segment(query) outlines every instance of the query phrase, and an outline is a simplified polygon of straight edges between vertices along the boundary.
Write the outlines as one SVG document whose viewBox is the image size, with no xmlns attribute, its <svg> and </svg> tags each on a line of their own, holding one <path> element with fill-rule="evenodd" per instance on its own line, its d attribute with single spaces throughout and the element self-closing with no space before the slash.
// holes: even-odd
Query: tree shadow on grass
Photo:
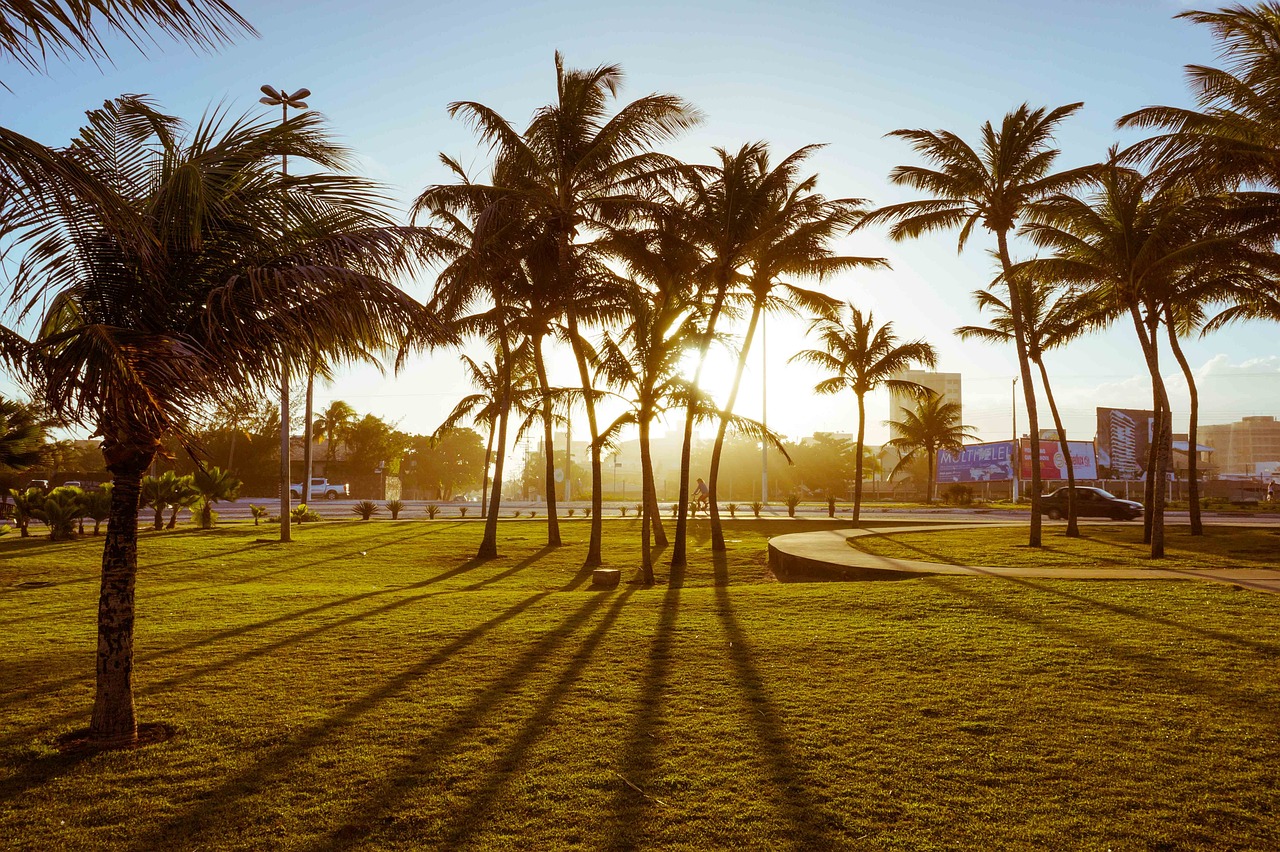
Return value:
<svg viewBox="0 0 1280 852">
<path fill-rule="evenodd" d="M 40 787 L 74 770 L 94 755 L 88 750 L 65 753 L 44 754 L 26 761 L 15 760 L 17 771 L 0 781 L 0 802 L 13 802 L 29 789 Z"/>
<path fill-rule="evenodd" d="M 729 642 L 728 657 L 731 670 L 738 682 L 750 712 L 746 713 L 746 727 L 753 729 L 760 746 L 758 750 L 766 765 L 776 794 L 773 800 L 776 808 L 790 826 L 789 844 L 799 850 L 836 848 L 838 844 L 828 824 L 833 817 L 820 809 L 807 793 L 809 785 L 793 753 L 762 675 L 757 668 L 747 636 L 736 618 L 731 594 L 725 586 L 715 588 L 719 615 Z"/>
<path fill-rule="evenodd" d="M 508 578 L 531 566 L 559 549 L 550 545 L 543 545 L 542 547 L 508 569 L 471 585 L 464 587 L 462 591 L 475 591 Z M 470 561 L 476 566 L 492 560 L 484 560 L 474 559 Z"/>
<path fill-rule="evenodd" d="M 467 737 L 483 727 L 488 719 L 532 673 L 539 664 L 553 657 L 560 646 L 566 643 L 611 596 L 600 594 L 589 597 L 554 628 L 545 633 L 509 665 L 505 673 L 487 685 L 440 730 L 423 741 L 420 748 L 384 776 L 382 781 L 346 807 L 346 821 L 329 836 L 311 845 L 316 850 L 339 849 L 362 845 L 371 834 L 395 823 L 394 813 L 398 804 L 416 788 L 434 781 L 442 763 Z M 480 790 L 472 807 L 480 817 L 527 749 L 537 738 L 547 717 L 574 681 L 630 595 L 630 591 L 615 595 L 600 624 L 590 633 L 569 667 L 535 714 L 529 718 L 494 774 Z M 454 831 L 461 837 L 474 828 L 456 821 Z M 443 848 L 456 848 L 456 844 L 444 844 Z"/>
<path fill-rule="evenodd" d="M 663 695 L 668 687 L 674 657 L 672 647 L 680 605 L 681 586 L 669 584 L 658 614 L 658 621 L 653 633 L 646 667 L 639 685 L 639 705 L 628 725 L 629 735 L 621 753 L 617 773 L 619 780 L 610 804 L 603 812 L 610 815 L 609 833 L 597 847 L 603 850 L 628 850 L 643 846 L 646 819 L 657 800 L 646 791 L 650 790 L 653 778 L 661 768 L 655 753 L 660 742 L 664 720 Z"/>
<path fill-rule="evenodd" d="M 184 669 L 181 673 L 137 689 L 139 696 L 168 690 L 188 682 L 220 672 L 253 659 L 295 646 L 329 631 L 404 607 L 444 592 L 433 592 L 398 598 L 380 606 L 347 615 L 258 646 L 244 650 L 229 657 Z M 310 619 L 322 613 L 381 597 L 415 591 L 465 573 L 481 563 L 469 559 L 459 566 L 411 585 L 371 591 L 349 596 L 253 623 L 226 629 L 212 635 L 137 658 L 134 669 L 157 660 L 302 619 Z M 71 676 L 56 682 L 45 681 L 14 696 L 14 700 L 26 700 L 37 694 L 66 687 L 92 676 L 92 671 L 80 675 Z M 83 715 L 81 711 L 71 711 L 60 716 L 46 719 L 39 728 L 44 729 L 71 721 Z M 15 732 L 18 741 L 28 740 L 32 732 Z"/>
<path fill-rule="evenodd" d="M 1000 619 L 1026 624 L 1044 633 L 1114 657 L 1151 680 L 1164 683 L 1173 690 L 1185 694 L 1198 694 L 1214 701 L 1231 705 L 1235 711 L 1254 715 L 1267 724 L 1274 723 L 1274 708 L 1263 705 L 1260 699 L 1242 692 L 1225 680 L 1212 680 L 1189 671 L 1172 669 L 1168 660 L 1156 654 L 1123 646 L 1107 634 L 1077 626 L 1071 620 L 1038 611 L 1031 607 L 1004 603 L 980 592 L 977 584 L 965 579 L 936 576 L 921 578 L 926 583 L 972 601 L 978 608 Z M 1269 657 L 1279 656 L 1275 650 L 1225 634 L 1212 635 L 1169 620 L 1152 618 L 1143 614 L 1081 598 L 1019 578 L 1003 578 L 1013 583 L 1038 592 L 1068 597 L 1119 614 L 1164 626 L 1169 626 L 1260 652 Z"/>
<path fill-rule="evenodd" d="M 194 837 L 215 828 L 223 829 L 248 812 L 246 802 L 253 796 L 284 782 L 306 758 L 335 737 L 358 726 L 363 718 L 386 702 L 405 691 L 486 633 L 526 612 L 551 593 L 541 591 L 522 600 L 431 653 L 413 665 L 387 677 L 383 683 L 275 747 L 266 751 L 247 768 L 200 795 L 200 799 L 184 812 L 155 826 L 147 835 L 136 839 L 131 848 L 146 851 L 164 847 L 176 837 Z M 530 668 L 584 621 L 602 600 L 598 595 L 590 599 L 511 666 L 506 675 L 486 689 L 471 711 L 478 716 L 492 707 L 528 675 Z M 449 725 L 438 737 L 455 744 L 476 724 L 468 718 Z M 391 794 L 382 789 L 359 810 L 363 814 Z"/>
</svg>

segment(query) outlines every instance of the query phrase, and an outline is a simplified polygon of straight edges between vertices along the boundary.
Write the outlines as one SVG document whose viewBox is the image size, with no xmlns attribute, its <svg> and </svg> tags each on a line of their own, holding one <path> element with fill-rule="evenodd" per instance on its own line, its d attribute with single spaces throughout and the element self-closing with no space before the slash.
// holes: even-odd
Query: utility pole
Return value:
<svg viewBox="0 0 1280 852">
<path fill-rule="evenodd" d="M 1016 375 L 1012 380 L 1011 403 L 1012 416 L 1013 462 L 1012 471 L 1013 475 L 1012 484 L 1012 498 L 1014 503 L 1018 502 L 1019 490 L 1019 481 L 1021 466 L 1021 455 L 1017 432 L 1017 410 L 1016 388 L 1019 379 Z"/>
</svg>

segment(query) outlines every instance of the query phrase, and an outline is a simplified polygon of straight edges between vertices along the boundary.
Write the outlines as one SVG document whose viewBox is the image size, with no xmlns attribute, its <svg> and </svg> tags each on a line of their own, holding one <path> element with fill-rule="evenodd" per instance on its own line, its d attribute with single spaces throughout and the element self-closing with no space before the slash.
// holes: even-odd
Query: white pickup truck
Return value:
<svg viewBox="0 0 1280 852">
<path fill-rule="evenodd" d="M 349 497 L 349 484 L 330 483 L 326 478 L 312 478 L 308 501 L 320 498 L 331 500 Z M 296 500 L 301 498 L 302 490 L 302 484 L 290 484 L 290 498 Z"/>
</svg>

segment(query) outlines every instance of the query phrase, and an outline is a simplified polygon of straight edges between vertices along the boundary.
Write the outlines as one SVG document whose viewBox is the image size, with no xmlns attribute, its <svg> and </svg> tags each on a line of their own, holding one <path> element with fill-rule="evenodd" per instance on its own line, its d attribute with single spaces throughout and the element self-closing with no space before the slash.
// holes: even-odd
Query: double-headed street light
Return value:
<svg viewBox="0 0 1280 852">
<path fill-rule="evenodd" d="M 280 541 L 290 542 L 290 484 L 290 454 L 289 375 L 285 365 L 281 379 L 281 457 L 280 480 Z M 303 99 L 311 95 L 309 89 L 302 88 L 289 95 L 268 85 L 263 85 L 260 90 L 266 95 L 259 100 L 264 105 L 282 107 L 282 122 L 287 122 L 287 112 L 289 108 L 306 109 L 307 105 Z M 309 498 L 310 483 L 309 476 L 302 488 L 302 502 L 306 503 Z M 282 154 L 282 174 L 287 177 L 287 154 Z"/>
</svg>

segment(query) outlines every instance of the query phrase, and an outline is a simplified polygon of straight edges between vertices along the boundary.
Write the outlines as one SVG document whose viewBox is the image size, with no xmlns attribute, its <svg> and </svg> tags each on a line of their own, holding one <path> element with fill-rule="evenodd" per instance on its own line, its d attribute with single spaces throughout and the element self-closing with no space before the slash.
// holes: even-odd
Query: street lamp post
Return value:
<svg viewBox="0 0 1280 852">
<path fill-rule="evenodd" d="M 1012 469 L 1013 476 L 1012 483 L 1012 500 L 1016 505 L 1018 501 L 1019 481 L 1021 466 L 1021 455 L 1017 432 L 1017 410 L 1016 389 L 1019 377 L 1015 376 L 1012 381 L 1012 388 L 1011 397 L 1013 453 L 1014 457 Z"/>
<path fill-rule="evenodd" d="M 289 367 L 283 366 L 281 377 L 281 456 L 280 479 L 280 542 L 291 541 L 290 526 L 290 425 L 289 402 Z M 261 90 L 265 95 L 259 102 L 269 106 L 282 106 L 282 124 L 286 122 L 288 108 L 303 109 L 308 107 L 303 99 L 310 95 L 310 91 L 304 87 L 291 94 L 287 94 L 268 85 L 262 85 Z M 302 489 L 301 501 L 305 503 L 309 499 L 310 479 L 308 470 Z M 282 175 L 287 178 L 287 154 L 282 154 Z M 310 383 L 308 389 L 308 422 L 310 419 Z"/>
</svg>

